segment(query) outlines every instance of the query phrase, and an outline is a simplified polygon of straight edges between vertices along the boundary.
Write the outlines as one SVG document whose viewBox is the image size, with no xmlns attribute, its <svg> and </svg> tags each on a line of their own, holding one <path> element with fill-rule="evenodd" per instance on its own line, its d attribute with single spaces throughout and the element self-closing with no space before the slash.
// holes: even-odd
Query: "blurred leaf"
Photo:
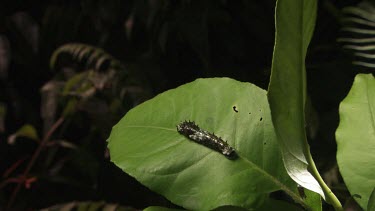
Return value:
<svg viewBox="0 0 375 211">
<path fill-rule="evenodd" d="M 37 133 L 36 129 L 31 125 L 27 124 L 23 126 L 17 131 L 17 132 L 13 134 L 8 137 L 8 144 L 14 144 L 17 138 L 20 137 L 25 137 L 33 140 L 38 141 L 40 140 Z"/>
<path fill-rule="evenodd" d="M 173 202 L 187 209 L 200 210 L 207 210 L 226 205 L 240 206 L 246 208 L 257 208 L 268 198 L 270 191 L 283 190 L 299 203 L 304 204 L 297 192 L 295 184 L 285 172 L 272 124 L 265 91 L 249 83 L 243 83 L 227 78 L 215 78 L 213 79 L 199 79 L 193 82 L 163 93 L 131 110 L 125 116 L 118 124 L 114 126 L 108 141 L 112 161 L 123 170 L 151 189 L 163 195 Z M 228 160 L 221 154 L 189 140 L 177 132 L 176 125 L 185 120 L 192 120 L 204 129 L 215 133 L 223 137 L 239 153 L 239 158 L 235 160 Z"/>
<path fill-rule="evenodd" d="M 11 16 L 11 20 L 15 25 L 18 31 L 22 34 L 23 38 L 27 41 L 28 46 L 30 46 L 32 50 L 33 54 L 38 52 L 39 40 L 39 26 L 32 16 L 24 12 L 17 12 Z M 22 49 L 26 49 L 24 45 Z"/>
<path fill-rule="evenodd" d="M 176 19 L 178 29 L 189 43 L 192 48 L 197 53 L 204 64 L 208 65 L 210 58 L 210 52 L 208 36 L 208 31 L 207 16 L 208 6 L 207 1 L 193 1 L 183 7 L 177 14 Z"/>
<path fill-rule="evenodd" d="M 271 82 L 270 80 L 268 97 L 272 114 L 272 118 L 282 151 L 284 164 L 288 173 L 297 183 L 306 188 L 318 193 L 324 198 L 324 193 L 316 179 L 311 174 L 307 169 L 309 165 L 306 157 L 305 150 L 309 148 L 306 140 L 305 123 L 306 83 L 305 58 L 308 45 L 313 33 L 315 22 L 317 6 L 317 1 L 313 0 L 291 0 L 287 1 L 279 0 L 276 7 L 276 36 L 272 67 Z"/>
<path fill-rule="evenodd" d="M 258 211 L 268 211 L 272 210 L 283 211 L 300 211 L 305 210 L 301 207 L 297 206 L 294 204 L 288 203 L 284 201 L 277 200 L 271 199 L 267 199 L 260 208 L 256 209 Z M 315 211 L 314 208 L 306 208 L 309 210 L 313 210 Z M 229 209 L 228 211 L 230 211 Z M 238 211 L 240 211 L 239 209 Z"/>
<path fill-rule="evenodd" d="M 108 71 L 103 73 L 102 72 L 90 71 L 88 76 L 90 81 L 94 86 L 96 89 L 101 90 L 105 88 L 107 84 L 109 84 L 113 81 L 116 74 L 115 70 L 112 69 Z"/>
<path fill-rule="evenodd" d="M 375 141 L 375 110 L 375 78 L 370 74 L 358 74 L 355 79 L 352 87 L 347 97 L 341 102 L 339 111 L 340 115 L 340 124 L 336 131 L 337 149 L 337 159 L 340 172 L 349 190 L 352 195 L 356 194 L 360 196 L 354 198 L 364 210 L 367 206 L 370 195 L 375 186 Z"/>
<path fill-rule="evenodd" d="M 70 43 L 62 46 L 55 50 L 52 55 L 50 61 L 50 69 L 54 69 L 57 63 L 58 59 L 61 54 L 67 54 L 71 56 L 75 60 L 79 62 L 84 63 L 86 69 L 102 70 L 115 69 L 125 69 L 121 62 L 116 59 L 102 49 L 97 47 L 79 43 Z"/>
<path fill-rule="evenodd" d="M 72 202 L 56 205 L 46 208 L 40 210 L 43 211 L 71 211 L 75 210 L 84 211 L 135 211 L 137 210 L 133 208 L 120 206 L 119 204 L 107 203 L 103 201 L 95 202 L 90 201 L 88 202 L 80 202 L 74 201 Z"/>
<path fill-rule="evenodd" d="M 375 188 L 374 188 L 371 194 L 368 202 L 367 209 L 369 211 L 374 211 L 375 209 Z"/>
<path fill-rule="evenodd" d="M 66 104 L 63 114 L 66 115 L 74 113 L 77 109 L 84 110 L 90 112 L 94 115 L 103 113 L 108 111 L 108 106 L 106 102 L 102 99 L 96 99 L 94 95 L 95 95 L 97 91 L 105 88 L 109 88 L 105 86 L 110 83 L 114 80 L 115 70 L 111 70 L 105 73 L 95 72 L 97 71 L 90 70 L 78 74 L 69 79 L 65 84 L 63 91 L 63 96 L 71 97 Z M 113 93 L 112 92 L 110 96 L 113 97 Z"/>
<path fill-rule="evenodd" d="M 7 24 L 7 34 L 9 34 L 8 38 L 11 39 L 12 59 L 12 63 L 18 65 L 28 67 L 35 65 L 37 61 L 36 57 L 37 55 L 39 44 L 39 26 L 32 16 L 24 12 L 16 12 L 10 16 L 5 20 Z M 38 70 L 34 70 L 32 75 L 26 75 L 29 76 L 37 76 Z M 25 75 L 31 72 L 23 72 Z M 18 71 L 23 71 L 19 69 Z M 32 79 L 37 79 L 36 77 Z"/>
<path fill-rule="evenodd" d="M 10 50 L 11 50 L 9 41 L 7 37 L 1 34 L 0 35 L 0 79 L 6 79 L 8 75 L 8 69 L 10 62 L 11 57 L 11 53 Z"/>
<path fill-rule="evenodd" d="M 5 130 L 5 119 L 7 111 L 6 105 L 5 104 L 0 102 L 0 133 L 4 132 Z"/>
<path fill-rule="evenodd" d="M 74 149 L 78 149 L 78 146 L 77 145 L 65 140 L 58 140 L 54 141 L 54 144 L 56 144 L 64 148 Z"/>
<path fill-rule="evenodd" d="M 70 99 L 69 99 L 63 110 L 62 115 L 63 116 L 67 116 L 71 115 L 75 113 L 77 109 L 78 100 L 74 98 Z"/>
<path fill-rule="evenodd" d="M 43 119 L 44 134 L 50 129 L 52 125 L 55 121 L 58 104 L 59 97 L 61 97 L 61 93 L 64 86 L 64 82 L 55 80 L 51 80 L 46 83 L 43 86 L 40 90 L 41 94 L 41 109 L 40 107 L 41 116 Z"/>
<path fill-rule="evenodd" d="M 40 43 L 42 52 L 44 53 L 43 58 L 48 60 L 50 56 L 57 46 L 63 43 L 72 42 L 70 41 L 75 40 L 82 35 L 83 26 L 87 26 L 84 21 L 82 10 L 79 7 L 80 2 L 76 1 L 68 4 L 64 4 L 52 3 L 46 5 L 41 22 L 42 22 L 41 29 L 41 38 L 42 42 Z M 91 37 L 96 37 L 95 33 L 90 32 Z"/>
<path fill-rule="evenodd" d="M 180 211 L 183 209 L 175 209 L 163 207 L 155 206 L 150 206 L 152 207 L 148 207 L 143 210 L 144 211 Z"/>
<path fill-rule="evenodd" d="M 294 206 L 285 202 L 274 200 L 270 200 L 261 207 L 255 210 L 260 211 L 267 211 L 271 210 L 286 211 L 301 210 L 301 209 Z M 227 206 L 222 206 L 224 207 L 220 207 L 213 210 L 216 211 L 245 211 L 248 209 L 241 208 L 241 207 Z M 183 209 L 175 209 L 162 207 L 152 206 L 145 209 L 143 210 L 146 211 L 180 211 Z"/>
<path fill-rule="evenodd" d="M 371 70 L 375 67 L 375 56 L 373 52 L 374 46 L 373 44 L 375 39 L 374 33 L 375 21 L 375 7 L 371 2 L 367 1 L 360 1 L 357 6 L 345 7 L 342 11 L 344 15 L 342 19 L 343 26 L 341 29 L 341 36 L 336 40 L 343 44 L 343 48 L 353 52 L 355 58 L 352 64 L 362 66 L 359 68 L 367 68 Z"/>
<path fill-rule="evenodd" d="M 70 96 L 87 97 L 92 96 L 87 94 L 88 92 L 91 93 L 90 90 L 94 89 L 95 90 L 92 84 L 88 79 L 89 71 L 87 71 L 77 74 L 68 80 L 65 85 L 62 94 L 65 96 Z"/>
</svg>

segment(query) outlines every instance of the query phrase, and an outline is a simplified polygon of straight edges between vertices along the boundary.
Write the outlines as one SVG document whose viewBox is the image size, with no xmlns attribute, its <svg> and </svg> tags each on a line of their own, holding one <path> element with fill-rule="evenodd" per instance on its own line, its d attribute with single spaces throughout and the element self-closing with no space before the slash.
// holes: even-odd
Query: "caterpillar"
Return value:
<svg viewBox="0 0 375 211">
<path fill-rule="evenodd" d="M 194 123 L 196 122 L 188 121 L 184 121 L 177 125 L 177 131 L 189 139 L 197 143 L 205 146 L 222 154 L 228 158 L 228 159 L 233 160 L 237 158 L 238 157 L 236 151 L 225 141 L 220 137 L 219 137 L 214 134 L 199 128 L 200 127 Z"/>
</svg>

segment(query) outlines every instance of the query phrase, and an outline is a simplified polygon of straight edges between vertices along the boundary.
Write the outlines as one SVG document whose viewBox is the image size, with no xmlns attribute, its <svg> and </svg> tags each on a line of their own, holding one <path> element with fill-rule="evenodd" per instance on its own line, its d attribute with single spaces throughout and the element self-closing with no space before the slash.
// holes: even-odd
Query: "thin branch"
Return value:
<svg viewBox="0 0 375 211">
<path fill-rule="evenodd" d="M 51 127 L 49 131 L 46 134 L 36 150 L 35 151 L 23 174 L 23 178 L 27 178 L 27 176 L 32 168 L 44 147 L 47 143 L 53 134 L 63 122 L 64 120 L 63 116 L 62 118 L 61 116 Z M 7 210 L 11 210 L 10 209 L 16 198 L 18 193 L 19 192 L 21 188 L 23 183 L 21 182 L 19 182 L 13 192 L 8 202 L 7 206 Z"/>
</svg>

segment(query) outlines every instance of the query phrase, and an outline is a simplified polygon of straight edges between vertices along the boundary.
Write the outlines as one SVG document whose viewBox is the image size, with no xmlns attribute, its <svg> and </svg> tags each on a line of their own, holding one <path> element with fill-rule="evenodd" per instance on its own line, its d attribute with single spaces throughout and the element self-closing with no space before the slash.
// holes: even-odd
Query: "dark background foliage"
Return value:
<svg viewBox="0 0 375 211">
<path fill-rule="evenodd" d="M 167 200 L 144 187 L 110 163 L 105 141 L 113 125 L 132 107 L 157 94 L 201 77 L 229 77 L 242 81 L 251 82 L 267 90 L 271 64 L 274 38 L 274 0 L 252 1 L 204 0 L 200 1 L 186 0 L 177 1 L 165 0 L 71 0 L 33 1 L 8 0 L 0 2 L 0 106 L 6 109 L 6 114 L 0 116 L 0 203 L 4 209 L 12 198 L 11 209 L 37 209 L 75 200 L 103 200 L 137 208 L 143 208 L 151 205 L 172 206 Z M 356 73 L 370 71 L 351 66 L 351 57 L 335 42 L 340 33 L 340 9 L 357 1 L 319 0 L 319 10 L 315 33 L 307 56 L 307 70 L 309 99 L 307 127 L 314 157 L 322 174 L 343 202 L 349 201 L 349 195 L 335 167 L 335 144 L 334 133 L 338 123 L 338 105 L 348 92 Z M 120 77 L 109 78 L 110 66 L 105 63 L 93 68 L 87 61 L 90 57 L 74 57 L 72 52 L 61 53 L 53 65 L 49 65 L 52 52 L 66 43 L 84 43 L 104 50 L 115 58 L 124 68 L 113 68 Z M 25 124 L 33 125 L 40 137 L 44 137 L 60 116 L 64 118 L 63 122 L 37 157 L 35 164 L 26 176 L 24 172 L 40 143 L 27 137 L 18 137 L 13 143 L 7 138 Z M 104 87 L 94 87 L 95 92 L 87 97 L 85 92 L 77 91 L 78 97 L 55 90 L 72 90 L 67 87 L 69 83 L 82 88 L 84 84 L 70 80 L 75 76 L 93 70 L 92 74 L 99 74 L 99 80 L 108 76 Z M 18 184 L 22 185 L 20 191 L 13 193 Z"/>
</svg>

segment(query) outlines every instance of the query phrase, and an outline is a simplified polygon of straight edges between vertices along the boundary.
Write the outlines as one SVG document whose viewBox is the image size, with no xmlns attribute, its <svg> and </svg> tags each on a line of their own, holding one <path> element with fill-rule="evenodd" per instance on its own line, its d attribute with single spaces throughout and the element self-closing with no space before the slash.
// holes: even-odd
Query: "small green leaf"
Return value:
<svg viewBox="0 0 375 211">
<path fill-rule="evenodd" d="M 8 137 L 8 143 L 10 144 L 14 144 L 17 138 L 20 137 L 24 137 L 37 141 L 39 141 L 39 138 L 36 130 L 33 125 L 27 124 L 23 126 L 18 130 L 18 131 Z"/>
<path fill-rule="evenodd" d="M 283 165 L 272 123 L 265 91 L 249 83 L 243 83 L 227 78 L 215 78 L 213 79 L 200 79 L 172 90 L 167 91 L 129 111 L 126 115 L 118 124 L 114 126 L 108 141 L 111 159 L 116 165 L 151 189 L 163 195 L 174 203 L 191 210 L 207 210 L 226 205 L 240 206 L 246 208 L 256 208 L 262 205 L 268 197 L 269 193 L 282 189 L 303 205 L 303 201 L 296 192 L 296 185 L 287 174 Z M 229 160 L 220 153 L 189 140 L 177 132 L 176 125 L 185 120 L 195 121 L 200 127 L 217 135 L 228 141 L 229 145 L 235 148 L 239 156 L 237 160 Z"/>
<path fill-rule="evenodd" d="M 337 159 L 340 171 L 349 190 L 352 195 L 356 194 L 360 196 L 354 198 L 363 209 L 366 209 L 371 193 L 375 186 L 375 113 L 375 78 L 370 74 L 358 74 L 355 79 L 352 87 L 347 97 L 341 102 L 339 111 L 340 115 L 340 123 L 336 133 L 337 147 L 338 145 L 337 155 Z"/>
</svg>

